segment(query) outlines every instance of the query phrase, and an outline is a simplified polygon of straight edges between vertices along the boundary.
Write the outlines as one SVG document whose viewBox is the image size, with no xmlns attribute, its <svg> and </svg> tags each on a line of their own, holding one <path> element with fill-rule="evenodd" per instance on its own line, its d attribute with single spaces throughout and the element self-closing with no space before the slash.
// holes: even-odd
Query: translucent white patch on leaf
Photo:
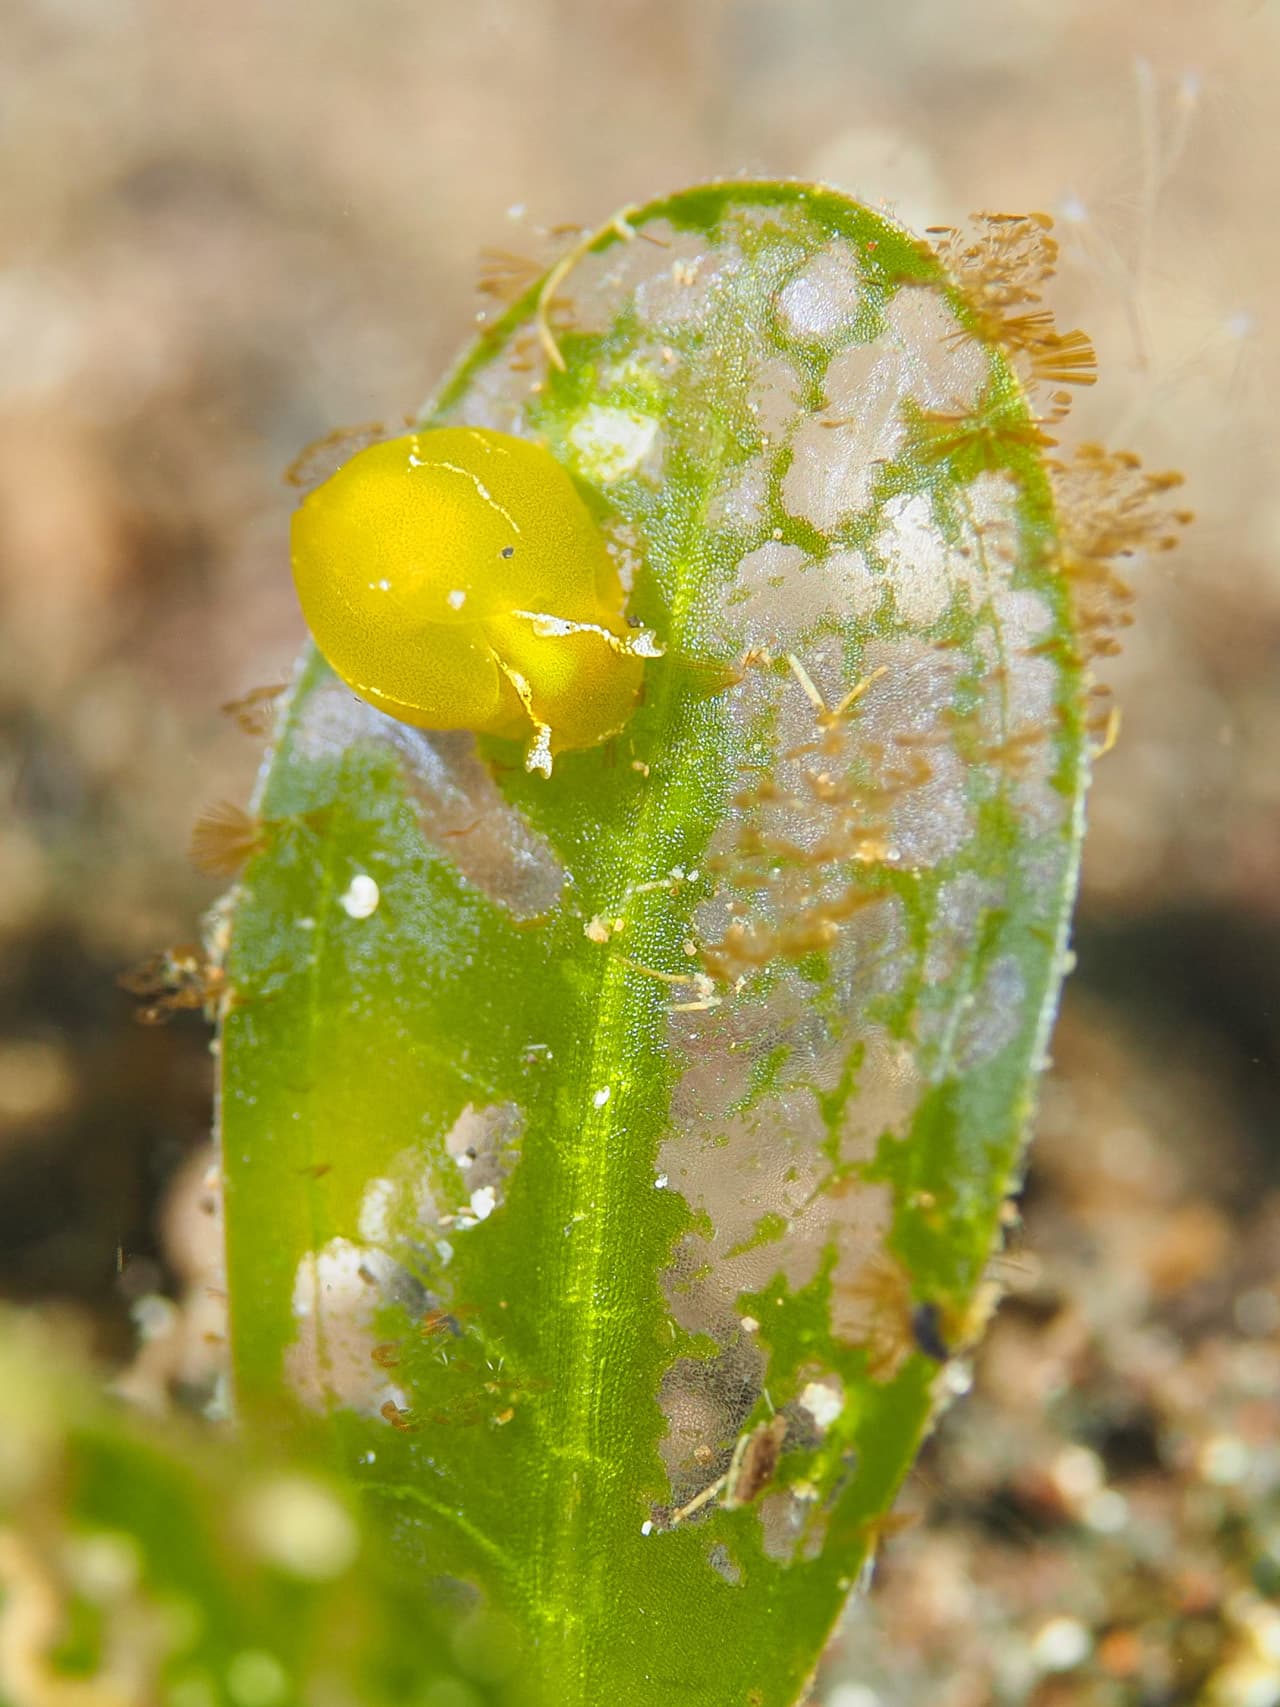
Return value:
<svg viewBox="0 0 1280 1707">
<path fill-rule="evenodd" d="M 708 1552 L 708 1564 L 731 1586 L 737 1586 L 743 1581 L 743 1573 L 740 1566 L 735 1562 L 728 1550 L 722 1543 L 715 1543 Z"/>
<path fill-rule="evenodd" d="M 943 986 L 962 973 L 966 961 L 981 937 L 987 916 L 1002 903 L 1002 888 L 1000 884 L 970 872 L 963 872 L 939 885 L 930 924 L 929 939 L 924 966 L 925 977 L 931 985 Z"/>
<path fill-rule="evenodd" d="M 1010 475 L 1003 471 L 987 471 L 978 476 L 957 494 L 964 525 L 960 551 L 968 562 L 968 578 L 974 607 L 978 609 L 992 591 L 1008 581 L 1017 559 L 1020 537 L 1018 513 L 1019 490 Z"/>
<path fill-rule="evenodd" d="M 904 286 L 894 295 L 886 310 L 885 344 L 899 353 L 906 369 L 902 384 L 904 395 L 923 409 L 949 409 L 966 412 L 974 407 L 989 376 L 989 355 L 982 345 L 965 331 L 937 286 Z"/>
<path fill-rule="evenodd" d="M 446 1138 L 446 1151 L 463 1176 L 466 1189 L 470 1192 L 472 1213 L 482 1220 L 502 1201 L 502 1187 L 519 1157 L 519 1146 L 525 1120 L 518 1105 L 506 1103 L 477 1108 L 469 1103 L 455 1121 Z M 476 1193 L 487 1193 L 481 1200 L 487 1206 L 482 1215 L 475 1207 Z"/>
<path fill-rule="evenodd" d="M 780 292 L 778 304 L 779 316 L 787 332 L 797 337 L 826 340 L 851 331 L 857 316 L 863 289 L 862 272 L 852 246 L 846 241 L 837 241 L 821 251 L 790 279 Z"/>
<path fill-rule="evenodd" d="M 788 1488 L 780 1488 L 766 1494 L 760 1504 L 762 1544 L 767 1556 L 781 1563 L 793 1563 L 815 1559 L 821 1551 L 828 1520 L 827 1513 L 810 1500 Z"/>
<path fill-rule="evenodd" d="M 292 1294 L 292 1311 L 297 1330 L 295 1341 L 285 1351 L 285 1376 L 296 1396 L 308 1407 L 322 1412 L 341 1406 L 372 1417 L 387 1400 L 403 1405 L 404 1397 L 372 1357 L 378 1340 L 374 1320 L 379 1309 L 392 1301 L 412 1305 L 420 1300 L 420 1289 L 409 1274 L 380 1250 L 336 1237 L 318 1251 L 306 1254 L 297 1265 Z"/>
<path fill-rule="evenodd" d="M 740 259 L 732 243 L 713 244 L 696 232 L 678 230 L 661 220 L 645 227 L 647 236 L 621 240 L 596 253 L 579 253 L 557 284 L 547 315 L 552 335 L 602 333 L 615 324 L 623 302 L 632 302 L 640 319 L 657 337 L 674 336 L 702 321 L 711 310 L 718 281 L 726 271 L 732 271 Z"/>
<path fill-rule="evenodd" d="M 706 244 L 691 233 L 678 233 L 667 221 L 656 221 L 646 227 L 646 238 L 615 243 L 599 253 L 585 253 L 577 259 L 556 293 L 552 324 L 579 333 L 605 333 L 615 321 L 620 304 L 664 266 L 662 262 L 678 259 L 693 261 L 706 254 Z"/>
<path fill-rule="evenodd" d="M 362 1238 L 391 1258 L 408 1264 L 421 1263 L 424 1253 L 432 1253 L 443 1268 L 453 1251 L 444 1235 L 467 1231 L 490 1217 L 503 1201 L 505 1181 L 518 1161 L 524 1114 L 515 1103 L 507 1103 L 485 1106 L 465 1105 L 434 1152 L 439 1165 L 433 1165 L 431 1148 L 425 1155 L 410 1150 L 386 1174 L 369 1180 L 360 1203 L 359 1230 Z"/>
<path fill-rule="evenodd" d="M 677 333 L 706 319 L 712 310 L 722 281 L 736 271 L 741 259 L 733 245 L 727 242 L 712 247 L 706 240 L 691 233 L 675 234 L 665 257 L 667 264 L 654 271 L 651 264 L 633 292 L 635 305 L 641 320 L 659 332 Z"/>
<path fill-rule="evenodd" d="M 760 526 L 766 517 L 768 501 L 769 463 L 766 457 L 757 457 L 729 473 L 713 495 L 707 507 L 706 517 L 708 528 L 749 531 Z"/>
<path fill-rule="evenodd" d="M 1070 807 L 1052 781 L 1058 760 L 1057 738 L 1061 731 L 1058 703 L 1060 681 L 1054 660 L 1035 651 L 1053 634 L 1051 613 L 1045 599 L 1033 590 L 1004 587 L 994 590 L 988 602 L 989 622 L 975 638 L 975 649 L 985 668 L 983 693 L 976 720 L 981 733 L 978 757 L 989 766 L 995 781 L 1011 798 L 1030 833 L 1052 833 L 1060 828 Z"/>
<path fill-rule="evenodd" d="M 956 731 L 961 678 L 968 664 L 953 648 L 935 647 L 909 636 L 870 643 L 863 654 L 868 671 L 883 670 L 874 690 L 865 696 L 858 724 L 858 736 L 876 756 L 874 774 L 884 805 L 883 824 L 886 848 L 892 863 L 908 870 L 928 868 L 959 852 L 975 832 L 977 815 L 969 791 L 970 765 L 958 749 Z"/>
<path fill-rule="evenodd" d="M 700 643 L 719 648 L 767 648 L 777 651 L 800 649 L 823 622 L 833 625 L 847 620 L 850 613 L 869 616 L 876 610 L 884 594 L 885 581 L 875 575 L 860 551 L 846 549 L 814 560 L 797 546 L 771 540 L 743 557 L 735 571 L 733 590 L 726 595 L 718 588 L 710 589 L 703 608 L 695 614 Z"/>
<path fill-rule="evenodd" d="M 607 486 L 624 477 L 640 474 L 657 479 L 661 470 L 660 422 L 654 417 L 629 409 L 590 404 L 569 427 L 568 440 L 575 454 L 576 468 L 585 479 Z"/>
<path fill-rule="evenodd" d="M 827 406 L 822 415 L 805 417 L 791 439 L 791 461 L 781 485 L 781 498 L 788 513 L 829 534 L 870 507 L 874 482 L 881 467 L 899 454 L 907 431 L 901 415 L 903 370 L 897 356 L 886 357 L 875 345 L 856 346 L 835 358 L 827 371 Z"/>
<path fill-rule="evenodd" d="M 764 1362 L 762 1353 L 741 1334 L 715 1359 L 680 1358 L 666 1371 L 658 1397 L 667 1422 L 667 1431 L 658 1444 L 669 1477 L 671 1506 L 678 1510 L 694 1500 L 728 1471 L 739 1431 L 759 1398 Z"/>
<path fill-rule="evenodd" d="M 847 615 L 851 613 L 861 618 L 870 618 L 878 612 L 884 600 L 887 589 L 884 577 L 871 569 L 863 552 L 851 549 L 833 552 L 821 562 L 822 577 L 831 590 L 831 608 Z"/>
<path fill-rule="evenodd" d="M 948 549 L 935 520 L 929 494 L 895 497 L 884 505 L 881 527 L 874 541 L 875 550 L 888 569 L 897 617 L 908 627 L 921 629 L 933 626 L 951 603 L 952 587 L 948 567 Z"/>
<path fill-rule="evenodd" d="M 1026 1011 L 1026 982 L 1021 966 L 1012 956 L 1001 956 L 992 962 L 960 1017 L 954 1047 L 957 1069 L 963 1073 L 972 1072 L 1014 1041 L 1021 1031 Z"/>
<path fill-rule="evenodd" d="M 403 724 L 372 707 L 335 679 L 318 686 L 308 697 L 294 735 L 294 751 L 302 757 L 317 760 L 332 758 L 365 741 L 392 748 L 400 758 L 406 784 L 417 808 L 425 837 L 474 885 L 521 920 L 543 916 L 555 908 L 564 879 L 563 869 L 550 847 L 501 796 L 489 772 L 476 756 L 473 736 L 462 731 L 428 732 Z"/>
<path fill-rule="evenodd" d="M 714 1359 L 681 1359 L 669 1372 L 659 1397 L 669 1426 L 662 1448 L 677 1505 L 694 1496 L 701 1472 L 721 1473 L 742 1419 L 754 1406 L 765 1386 L 767 1345 L 742 1323 L 741 1297 L 779 1280 L 793 1291 L 813 1281 L 828 1250 L 838 1252 L 835 1285 L 875 1255 L 891 1221 L 893 1200 L 888 1186 L 859 1179 L 854 1165 L 871 1157 L 887 1114 L 880 1083 L 874 1081 L 864 1109 L 853 1098 L 832 1128 L 814 1089 L 837 1084 L 858 1034 L 836 1041 L 796 977 L 787 973 L 766 998 L 740 997 L 703 1016 L 672 1016 L 672 1047 L 685 1066 L 672 1103 L 673 1130 L 659 1152 L 659 1164 L 694 1212 L 697 1224 L 679 1242 L 662 1282 L 674 1320 L 689 1332 L 709 1335 L 723 1349 Z M 857 1012 L 876 958 L 857 953 L 851 941 L 844 975 L 859 986 L 848 1011 Z M 776 1061 L 781 1087 L 752 1097 L 751 1079 L 768 1059 Z M 907 1072 L 893 1089 L 906 1105 L 891 1112 L 902 1119 L 915 1105 L 918 1082 Z"/>
<path fill-rule="evenodd" d="M 767 446 L 771 446 L 794 427 L 806 412 L 801 377 L 793 363 L 782 354 L 761 354 L 752 373 L 748 408 Z"/>
<path fill-rule="evenodd" d="M 362 1239 L 370 1243 L 386 1246 L 392 1240 L 391 1213 L 397 1194 L 396 1184 L 388 1178 L 375 1177 L 366 1184 L 359 1211 L 358 1230 Z"/>
<path fill-rule="evenodd" d="M 888 306 L 885 330 L 870 343 L 853 346 L 832 359 L 826 374 L 826 407 L 822 414 L 805 420 L 792 438 L 792 461 L 781 487 L 786 511 L 829 533 L 866 510 L 871 503 L 875 480 L 882 467 L 902 454 L 907 438 L 906 404 L 921 410 L 965 411 L 973 407 L 986 374 L 986 357 L 980 347 L 960 336 L 958 322 L 936 290 L 903 288 Z"/>
</svg>

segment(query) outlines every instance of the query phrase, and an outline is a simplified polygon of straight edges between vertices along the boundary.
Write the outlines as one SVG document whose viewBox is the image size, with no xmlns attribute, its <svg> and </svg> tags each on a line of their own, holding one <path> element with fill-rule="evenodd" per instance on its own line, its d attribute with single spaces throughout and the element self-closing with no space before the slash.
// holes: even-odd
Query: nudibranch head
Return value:
<svg viewBox="0 0 1280 1707">
<path fill-rule="evenodd" d="M 661 654 L 651 635 L 627 626 L 623 588 L 603 537 L 567 472 L 543 446 L 486 428 L 451 427 L 421 430 L 362 448 L 304 500 L 292 520 L 292 565 L 302 611 L 323 657 L 355 692 L 393 717 L 418 727 L 530 736 L 526 766 L 550 775 L 553 753 L 599 744 L 621 728 L 635 707 L 644 659 Z"/>
</svg>

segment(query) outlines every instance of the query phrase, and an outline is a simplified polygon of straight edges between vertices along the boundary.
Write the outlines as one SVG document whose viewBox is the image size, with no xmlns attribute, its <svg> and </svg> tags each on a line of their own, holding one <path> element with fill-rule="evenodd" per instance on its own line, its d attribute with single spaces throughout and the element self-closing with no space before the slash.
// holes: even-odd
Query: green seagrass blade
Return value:
<svg viewBox="0 0 1280 1707">
<path fill-rule="evenodd" d="M 798 1698 L 938 1406 L 959 1387 L 1021 1149 L 1064 962 L 1086 771 L 1082 678 L 1040 435 L 1008 354 L 929 248 L 880 214 L 811 186 L 742 182 L 695 189 L 620 215 L 486 330 L 422 419 L 538 437 L 577 479 L 630 587 L 628 613 L 665 647 L 622 733 L 529 776 L 519 742 L 412 730 L 367 707 L 312 654 L 302 660 L 259 790 L 263 840 L 230 904 L 221 1098 L 235 1394 L 243 1425 L 297 1433 L 339 1465 L 382 1520 L 402 1569 L 499 1608 L 521 1632 L 530 1700 L 553 1707 L 784 1707 Z"/>
</svg>

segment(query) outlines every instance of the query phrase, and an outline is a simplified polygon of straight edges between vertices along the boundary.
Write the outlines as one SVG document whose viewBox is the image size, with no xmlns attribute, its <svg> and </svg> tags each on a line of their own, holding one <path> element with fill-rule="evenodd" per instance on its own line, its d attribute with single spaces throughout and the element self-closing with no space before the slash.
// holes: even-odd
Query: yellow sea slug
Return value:
<svg viewBox="0 0 1280 1707">
<path fill-rule="evenodd" d="M 453 427 L 417 431 L 360 449 L 302 502 L 292 521 L 292 566 L 302 611 L 323 657 L 351 688 L 377 708 L 406 723 L 429 729 L 460 728 L 510 737 L 529 731 L 526 768 L 550 776 L 555 752 L 596 745 L 621 729 L 635 706 L 644 660 L 662 653 L 650 633 L 628 627 L 619 576 L 598 528 L 565 470 L 544 447 L 488 429 Z"/>
</svg>

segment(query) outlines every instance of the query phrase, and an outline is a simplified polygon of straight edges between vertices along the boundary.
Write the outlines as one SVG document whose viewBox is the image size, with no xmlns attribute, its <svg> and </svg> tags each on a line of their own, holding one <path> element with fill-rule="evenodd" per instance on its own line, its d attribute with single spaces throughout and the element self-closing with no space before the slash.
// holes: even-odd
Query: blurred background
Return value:
<svg viewBox="0 0 1280 1707">
<path fill-rule="evenodd" d="M 211 1078 L 207 1031 L 194 1015 L 142 1029 L 115 976 L 157 949 L 191 939 L 220 886 L 189 866 L 184 846 L 201 807 L 248 797 L 259 750 L 219 705 L 286 675 L 303 635 L 287 572 L 288 462 L 330 427 L 400 418 L 428 393 L 475 320 L 480 250 L 541 255 L 538 227 L 601 220 L 615 207 L 708 175 L 812 175 L 890 207 L 917 229 L 982 209 L 1051 211 L 1064 249 L 1054 306 L 1096 337 L 1103 380 L 1077 403 L 1070 431 L 1184 470 L 1198 520 L 1180 551 L 1141 572 L 1139 620 L 1108 675 L 1124 707 L 1121 743 L 1099 768 L 1071 981 L 1023 1211 L 1001 1274 L 1010 1294 L 974 1367 L 975 1393 L 944 1422 L 906 1496 L 915 1524 L 892 1544 L 820 1687 L 831 1707 L 1280 1703 L 1280 738 L 1280 494 L 1276 458 L 1280 10 L 1274 0 L 700 0 L 418 0 L 0 0 L 0 1292 L 77 1307 L 109 1360 L 126 1361 L 151 1300 L 181 1285 L 184 1255 L 158 1231 L 170 1184 L 208 1138 Z"/>
</svg>

